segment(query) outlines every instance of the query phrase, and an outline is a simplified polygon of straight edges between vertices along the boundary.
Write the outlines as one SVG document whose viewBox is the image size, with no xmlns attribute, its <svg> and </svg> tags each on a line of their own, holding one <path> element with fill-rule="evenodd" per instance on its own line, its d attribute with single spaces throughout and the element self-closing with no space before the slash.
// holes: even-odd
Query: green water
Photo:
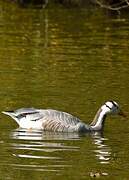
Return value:
<svg viewBox="0 0 129 180">
<path fill-rule="evenodd" d="M 25 179 L 29 180 L 74 179 L 91 179 L 92 174 L 98 172 L 100 179 L 107 179 L 124 180 L 129 179 L 129 123 L 128 119 L 129 89 L 129 28 L 128 15 L 120 15 L 122 17 L 112 16 L 99 9 L 74 9 L 59 7 L 50 7 L 44 10 L 29 8 L 19 8 L 16 4 L 10 3 L 0 2 L 0 111 L 16 109 L 22 107 L 52 108 L 68 112 L 75 115 L 87 123 L 91 122 L 98 108 L 107 100 L 116 100 L 127 114 L 126 120 L 120 117 L 108 117 L 103 135 L 99 134 L 88 134 L 84 136 L 76 134 L 68 134 L 40 132 L 41 131 L 28 132 L 18 128 L 15 122 L 1 113 L 0 117 L 0 179 L 4 180 Z"/>
</svg>

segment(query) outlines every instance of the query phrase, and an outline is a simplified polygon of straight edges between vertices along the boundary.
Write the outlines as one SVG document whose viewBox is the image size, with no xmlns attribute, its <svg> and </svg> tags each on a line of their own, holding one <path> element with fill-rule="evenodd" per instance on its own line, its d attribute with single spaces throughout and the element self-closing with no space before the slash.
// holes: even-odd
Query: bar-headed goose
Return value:
<svg viewBox="0 0 129 180">
<path fill-rule="evenodd" d="M 118 104 L 114 101 L 109 101 L 100 107 L 100 108 L 97 112 L 91 124 L 89 125 L 84 123 L 78 118 L 68 113 L 51 109 L 43 109 L 27 108 L 23 108 L 13 111 L 7 111 L 3 112 L 3 113 L 12 117 L 18 124 L 21 128 L 34 129 L 40 129 L 49 131 L 64 132 L 82 132 L 95 131 L 99 131 L 103 130 L 105 120 L 107 115 L 110 114 L 118 114 L 124 116 L 123 112 L 120 109 Z"/>
</svg>

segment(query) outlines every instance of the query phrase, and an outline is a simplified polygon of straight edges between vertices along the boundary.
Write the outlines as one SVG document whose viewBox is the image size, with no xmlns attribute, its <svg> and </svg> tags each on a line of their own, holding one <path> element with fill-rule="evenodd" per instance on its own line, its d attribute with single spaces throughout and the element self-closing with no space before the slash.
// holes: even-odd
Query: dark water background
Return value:
<svg viewBox="0 0 129 180">
<path fill-rule="evenodd" d="M 119 117 L 109 117 L 106 122 L 104 134 L 88 134 L 84 135 L 55 133 L 35 131 L 31 132 L 26 132 L 26 130 L 19 129 L 13 120 L 1 114 L 0 119 L 0 176 L 2 180 L 27 179 L 45 180 L 54 179 L 89 179 L 97 172 L 100 179 L 129 180 L 129 123 L 128 119 L 129 105 L 129 14 L 121 14 L 121 16 L 112 16 L 108 13 L 99 9 L 92 8 L 84 9 L 57 7 L 50 7 L 47 9 L 21 8 L 12 3 L 7 3 L 2 1 L 0 4 L 0 111 L 15 109 L 22 107 L 50 108 L 65 111 L 75 115 L 87 123 L 91 122 L 97 110 L 105 101 L 113 99 L 119 103 L 127 115 L 126 119 Z"/>
</svg>

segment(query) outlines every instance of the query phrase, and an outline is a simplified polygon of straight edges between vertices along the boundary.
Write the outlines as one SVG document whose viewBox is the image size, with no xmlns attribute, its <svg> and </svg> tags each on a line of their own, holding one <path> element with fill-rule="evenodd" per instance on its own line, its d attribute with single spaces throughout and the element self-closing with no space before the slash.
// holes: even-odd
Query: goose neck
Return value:
<svg viewBox="0 0 129 180">
<path fill-rule="evenodd" d="M 104 127 L 105 120 L 106 118 L 107 112 L 101 108 L 100 108 L 96 114 L 94 118 L 94 119 L 90 125 L 92 129 L 97 131 L 98 130 L 99 131 L 103 129 Z"/>
</svg>

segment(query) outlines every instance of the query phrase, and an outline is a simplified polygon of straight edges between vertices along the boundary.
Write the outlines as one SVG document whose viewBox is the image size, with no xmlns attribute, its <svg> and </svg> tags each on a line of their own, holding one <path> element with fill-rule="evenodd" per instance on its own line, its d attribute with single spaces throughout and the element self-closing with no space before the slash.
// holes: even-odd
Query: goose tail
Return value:
<svg viewBox="0 0 129 180">
<path fill-rule="evenodd" d="M 14 119 L 17 123 L 18 125 L 20 123 L 19 120 L 14 111 L 2 111 L 2 113 L 9 116 Z"/>
</svg>

